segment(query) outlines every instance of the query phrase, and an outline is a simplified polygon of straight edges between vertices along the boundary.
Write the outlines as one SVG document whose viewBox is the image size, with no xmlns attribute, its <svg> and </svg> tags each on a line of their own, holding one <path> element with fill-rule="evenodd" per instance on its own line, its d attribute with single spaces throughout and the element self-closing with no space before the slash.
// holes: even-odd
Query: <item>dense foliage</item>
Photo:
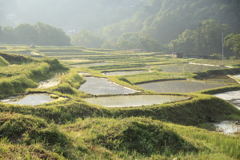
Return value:
<svg viewBox="0 0 240 160">
<path fill-rule="evenodd" d="M 82 30 L 80 31 L 71 38 L 71 43 L 76 46 L 80 46 L 96 48 L 100 48 L 102 43 L 102 40 L 96 36 L 92 33 L 88 31 L 84 30 Z"/>
<path fill-rule="evenodd" d="M 227 46 L 231 46 L 232 51 L 233 49 L 234 54 L 238 60 L 239 58 L 240 60 L 240 33 L 239 33 L 235 35 L 234 34 L 230 34 L 225 38 L 226 40 L 226 44 Z"/>
<path fill-rule="evenodd" d="M 240 16 L 238 0 L 210 0 L 212 1 L 204 0 L 199 1 L 185 0 L 121 0 L 117 1 L 105 0 L 99 1 L 95 0 L 83 1 L 74 0 L 70 2 L 66 0 L 39 1 L 33 2 L 22 0 L 8 2 L 0 1 L 1 6 L 3 6 L 0 10 L 0 16 L 3 20 L 1 25 L 5 26 L 8 25 L 13 26 L 17 23 L 30 23 L 28 24 L 21 24 L 15 28 L 9 27 L 0 27 L 0 43 L 15 44 L 60 45 L 70 45 L 70 43 L 70 38 L 61 30 L 46 24 L 49 24 L 63 28 L 65 32 L 72 36 L 71 41 L 73 45 L 83 46 L 93 48 L 97 48 L 101 47 L 107 49 L 127 50 L 132 49 L 139 50 L 165 52 L 183 52 L 187 55 L 199 55 L 217 59 L 224 58 L 239 58 L 235 40 L 229 40 L 231 36 L 226 36 L 230 33 L 236 34 L 239 30 L 239 20 Z M 224 57 L 221 57 L 221 32 L 226 38 L 225 52 Z M 10 8 L 12 8 L 18 13 L 18 17 Z M 33 22 L 37 24 L 32 27 Z M 41 11 L 43 7 L 45 12 Z M 60 18 L 53 18 L 54 17 L 62 17 Z"/>
<path fill-rule="evenodd" d="M 240 14 L 238 8 L 240 3 L 236 0 L 230 1 L 225 1 L 213 0 L 209 1 L 205 0 L 200 1 L 184 0 L 151 0 L 148 4 L 141 7 L 138 10 L 131 19 L 128 19 L 119 24 L 106 26 L 103 30 L 103 35 L 109 38 L 120 37 L 121 34 L 128 32 L 138 32 L 149 35 L 153 38 L 157 40 L 161 43 L 168 43 L 172 40 L 177 38 L 184 30 L 189 29 L 193 29 L 197 27 L 199 23 L 205 20 L 212 19 L 220 22 L 220 24 L 225 24 L 229 25 L 232 31 L 236 33 L 239 29 L 239 18 Z"/>
<path fill-rule="evenodd" d="M 223 31 L 225 37 L 230 33 L 236 33 L 239 29 L 239 23 L 240 13 L 238 9 L 240 3 L 236 0 L 232 1 L 222 1 L 216 0 L 206 1 L 208 0 L 200 1 L 180 0 L 176 1 L 170 0 L 151 0 L 147 5 L 140 7 L 133 17 L 120 23 L 112 24 L 103 28 L 102 32 L 102 36 L 110 41 L 115 42 L 111 45 L 108 43 L 103 45 L 104 48 L 110 47 L 120 49 L 140 48 L 150 52 L 151 50 L 158 51 L 164 51 L 164 48 L 155 46 L 161 46 L 161 44 L 169 44 L 168 47 L 170 52 L 183 52 L 188 55 L 201 55 L 208 56 L 213 55 L 212 58 L 219 58 L 221 53 L 221 35 Z M 147 47 L 135 44 L 143 37 L 145 39 L 153 39 Z M 226 52 L 225 56 L 227 57 L 232 56 L 230 49 L 225 47 Z M 145 45 L 147 45 L 149 41 L 144 41 Z M 122 38 L 128 35 L 126 39 Z M 154 40 L 157 40 L 157 44 Z"/>
<path fill-rule="evenodd" d="M 219 54 L 221 58 L 222 50 L 222 40 L 223 42 L 222 34 L 226 35 L 228 31 L 227 32 L 227 27 L 226 25 L 222 25 L 218 22 L 214 20 L 206 20 L 199 24 L 198 27 L 194 30 L 185 30 L 181 35 L 180 34 L 178 39 L 174 40 L 169 43 L 169 48 L 172 52 L 176 51 L 185 53 L 188 55 L 199 55 L 206 56 L 210 57 L 211 55 L 218 54 Z M 228 55 L 229 57 L 229 52 Z"/>
<path fill-rule="evenodd" d="M 19 24 L 17 27 L 13 28 L 8 26 L 6 27 L 0 27 L 0 43 L 3 44 L 16 44 L 35 45 L 52 45 L 61 46 L 66 45 L 64 46 L 70 45 L 70 39 L 65 33 L 62 29 L 56 28 L 47 24 L 42 23 L 38 22 L 38 23 L 34 25 L 26 24 Z"/>
</svg>

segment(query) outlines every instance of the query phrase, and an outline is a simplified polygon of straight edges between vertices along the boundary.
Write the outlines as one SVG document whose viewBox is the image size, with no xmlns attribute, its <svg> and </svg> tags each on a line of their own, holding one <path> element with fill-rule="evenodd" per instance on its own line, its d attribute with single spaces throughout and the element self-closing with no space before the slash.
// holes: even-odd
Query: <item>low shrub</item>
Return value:
<svg viewBox="0 0 240 160">
<path fill-rule="evenodd" d="M 58 70 L 68 70 L 69 68 L 65 66 L 58 61 L 59 60 L 55 58 L 53 59 L 47 59 L 49 58 L 42 60 L 47 63 L 51 66 L 51 70 L 55 71 Z"/>
<path fill-rule="evenodd" d="M 197 72 L 194 74 L 196 74 L 193 78 L 199 79 L 208 77 L 214 75 L 221 75 L 234 74 L 232 75 L 240 73 L 240 68 L 224 68 L 226 69 L 211 70 L 206 70 L 201 72 Z"/>
<path fill-rule="evenodd" d="M 2 57 L 0 55 L 0 67 L 3 66 L 8 66 L 9 65 L 8 61 L 7 61 Z"/>
<path fill-rule="evenodd" d="M 24 92 L 27 89 L 25 88 L 30 88 L 37 87 L 38 85 L 37 83 L 28 78 L 24 75 L 16 76 L 8 78 L 2 78 L 0 81 L 0 98 L 2 98 L 6 95 L 20 93 Z"/>
<path fill-rule="evenodd" d="M 39 118 L 27 115 L 26 116 L 18 114 L 14 114 L 6 113 L 2 112 L 0 115 L 0 133 L 1 137 L 5 137 L 16 140 L 19 139 L 21 139 L 24 133 L 31 132 L 31 131 L 36 130 L 47 127 L 47 123 L 43 120 Z"/>
<path fill-rule="evenodd" d="M 145 118 L 130 118 L 115 120 L 117 119 L 109 119 L 101 118 L 97 119 L 91 118 L 65 127 L 67 132 L 76 132 L 81 133 L 84 138 L 86 142 L 90 142 L 93 145 L 98 145 L 103 146 L 109 150 L 120 152 L 127 151 L 130 155 L 136 152 L 141 155 L 148 156 L 155 154 L 163 154 L 169 156 L 172 154 L 176 154 L 180 152 L 196 152 L 197 150 L 193 145 L 182 138 L 172 130 L 165 125 L 159 121 L 149 119 Z"/>
<path fill-rule="evenodd" d="M 210 122 L 229 119 L 230 116 L 235 114 L 239 115 L 240 111 L 230 104 L 230 103 L 216 97 L 208 95 L 193 95 L 194 97 L 192 99 L 173 103 L 158 104 L 154 105 L 138 107 L 130 108 L 109 108 L 113 113 L 114 117 L 140 117 L 144 116 L 147 117 L 151 117 L 158 120 L 171 122 L 173 123 L 185 125 L 195 125 L 206 122 Z"/>
<path fill-rule="evenodd" d="M 61 93 L 64 94 L 71 94 L 72 95 L 77 94 L 77 90 L 71 87 L 72 86 L 65 82 L 63 83 L 61 83 L 56 86 L 52 88 L 52 91 L 56 91 Z"/>
<path fill-rule="evenodd" d="M 38 62 L 41 60 L 31 58 L 31 57 L 24 56 L 22 55 L 12 54 L 8 53 L 0 52 L 0 56 L 4 58 L 6 60 L 11 64 L 18 64 L 29 63 L 34 62 Z"/>
<path fill-rule="evenodd" d="M 78 89 L 82 83 L 83 84 L 86 80 L 82 78 L 84 77 L 82 77 L 76 72 L 70 72 L 70 73 L 61 77 L 60 82 L 61 83 L 66 83 L 70 85 L 72 87 Z"/>
</svg>

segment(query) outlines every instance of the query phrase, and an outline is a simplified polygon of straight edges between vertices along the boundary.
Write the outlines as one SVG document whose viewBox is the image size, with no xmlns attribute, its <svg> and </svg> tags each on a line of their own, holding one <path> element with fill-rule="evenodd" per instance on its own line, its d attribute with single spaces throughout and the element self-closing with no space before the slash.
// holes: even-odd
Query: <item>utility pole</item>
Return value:
<svg viewBox="0 0 240 160">
<path fill-rule="evenodd" d="M 223 66 L 224 54 L 224 44 L 223 31 L 222 32 L 222 64 Z"/>
</svg>

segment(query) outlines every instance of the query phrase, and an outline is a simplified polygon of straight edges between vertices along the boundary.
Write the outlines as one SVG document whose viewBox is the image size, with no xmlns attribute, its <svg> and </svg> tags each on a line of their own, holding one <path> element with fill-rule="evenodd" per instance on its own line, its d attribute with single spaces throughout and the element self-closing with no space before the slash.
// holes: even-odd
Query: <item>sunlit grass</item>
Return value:
<svg viewBox="0 0 240 160">
<path fill-rule="evenodd" d="M 196 94 L 181 94 L 171 93 L 171 95 L 189 96 L 188 100 L 173 103 L 157 104 L 132 108 L 107 108 L 97 105 L 92 105 L 84 102 L 83 97 L 92 96 L 78 91 L 79 86 L 85 82 L 85 78 L 77 73 L 87 73 L 93 76 L 103 77 L 124 86 L 141 91 L 135 94 L 154 94 L 133 85 L 140 82 L 157 81 L 172 79 L 192 78 L 197 75 L 189 72 L 177 73 L 167 73 L 161 71 L 161 65 L 172 64 L 183 65 L 188 62 L 217 64 L 222 62 L 220 61 L 172 58 L 161 54 L 153 53 L 138 53 L 127 51 L 119 51 L 96 49 L 89 49 L 82 47 L 73 47 L 39 46 L 32 48 L 25 46 L 0 46 L 1 50 L 5 50 L 16 53 L 32 51 L 54 57 L 60 57 L 65 64 L 74 64 L 96 62 L 111 62 L 117 65 L 106 66 L 84 67 L 71 68 L 69 72 L 65 70 L 64 74 L 59 75 L 59 85 L 45 89 L 29 88 L 38 86 L 36 82 L 49 78 L 60 69 L 67 69 L 55 60 L 35 60 L 24 57 L 20 62 L 19 56 L 10 58 L 9 65 L 0 67 L 0 85 L 1 97 L 5 94 L 11 95 L 27 91 L 32 92 L 50 92 L 54 98 L 64 97 L 64 100 L 35 106 L 4 104 L 0 102 L 0 159 L 82 159 L 122 159 L 126 160 L 133 159 L 147 160 L 160 159 L 209 159 L 214 160 L 239 159 L 239 135 L 226 135 L 209 131 L 195 127 L 202 123 L 220 120 L 239 120 L 240 116 L 239 111 L 227 102 L 210 95 L 205 95 L 220 91 L 239 89 L 239 85 L 203 91 Z M 111 71 L 136 70 L 135 69 L 148 71 L 140 74 L 119 76 L 105 76 L 100 72 Z M 225 61 L 226 65 L 238 65 L 240 61 Z M 203 66 L 195 66 L 201 70 Z M 208 72 L 211 74 L 216 72 Z"/>
</svg>

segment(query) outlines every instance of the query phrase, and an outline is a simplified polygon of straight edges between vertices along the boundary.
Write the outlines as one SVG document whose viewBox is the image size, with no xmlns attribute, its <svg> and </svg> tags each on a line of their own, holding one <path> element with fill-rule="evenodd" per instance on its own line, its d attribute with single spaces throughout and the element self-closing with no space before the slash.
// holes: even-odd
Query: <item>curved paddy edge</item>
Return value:
<svg viewBox="0 0 240 160">
<path fill-rule="evenodd" d="M 232 119 L 236 119 L 240 118 L 240 111 L 231 104 L 223 100 L 216 97 L 207 95 L 208 96 L 202 95 L 195 95 L 192 99 L 173 103 L 169 103 L 157 105 L 153 105 L 144 107 L 128 108 L 113 108 L 109 109 L 112 110 L 114 117 L 150 117 L 157 120 L 166 121 L 178 124 L 189 125 L 197 125 L 201 123 L 208 122 L 212 122 L 221 120 Z"/>
</svg>

